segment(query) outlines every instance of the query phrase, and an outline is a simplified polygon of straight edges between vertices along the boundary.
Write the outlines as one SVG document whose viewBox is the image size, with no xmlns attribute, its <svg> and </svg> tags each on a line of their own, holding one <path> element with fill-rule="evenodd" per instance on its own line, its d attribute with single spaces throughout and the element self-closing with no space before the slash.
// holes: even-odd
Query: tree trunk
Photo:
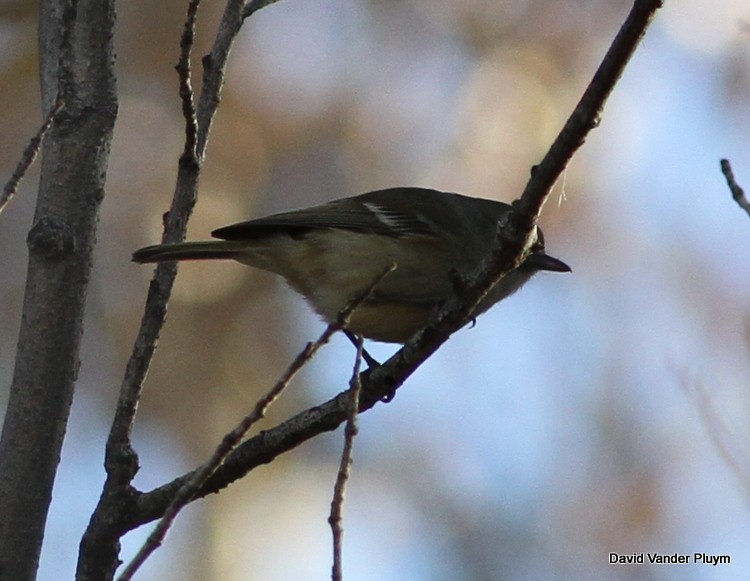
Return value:
<svg viewBox="0 0 750 581">
<path fill-rule="evenodd" d="M 87 288 L 89 280 L 99 207 L 103 196 L 108 157 L 117 108 L 113 43 L 115 17 L 113 0 L 43 0 L 40 4 L 40 67 L 43 109 L 50 110 L 58 99 L 65 103 L 44 141 L 41 176 L 36 211 L 27 241 L 29 257 L 21 327 L 11 390 L 0 445 L 0 579 L 17 581 L 32 580 L 36 574 L 50 499 L 79 365 L 79 349 Z"/>
</svg>

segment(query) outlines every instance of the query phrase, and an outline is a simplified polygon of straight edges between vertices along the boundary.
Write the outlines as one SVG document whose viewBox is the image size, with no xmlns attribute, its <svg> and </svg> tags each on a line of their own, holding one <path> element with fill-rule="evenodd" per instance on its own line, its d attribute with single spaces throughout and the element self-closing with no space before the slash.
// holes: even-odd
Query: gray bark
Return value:
<svg viewBox="0 0 750 581">
<path fill-rule="evenodd" d="M 0 446 L 0 579 L 18 581 L 35 579 L 50 499 L 79 365 L 79 351 L 87 287 L 89 280 L 99 207 L 103 196 L 109 150 L 117 110 L 113 42 L 115 18 L 113 0 L 43 0 L 40 4 L 40 61 L 42 101 L 46 113 L 59 98 L 65 103 L 43 143 L 41 176 L 36 210 L 27 241 L 29 256 L 23 311 L 13 378 Z"/>
</svg>

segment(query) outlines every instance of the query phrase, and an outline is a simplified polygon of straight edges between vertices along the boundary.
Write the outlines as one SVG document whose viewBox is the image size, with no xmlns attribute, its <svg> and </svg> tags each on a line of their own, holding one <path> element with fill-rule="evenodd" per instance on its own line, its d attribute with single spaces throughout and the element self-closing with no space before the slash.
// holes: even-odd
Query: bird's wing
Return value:
<svg viewBox="0 0 750 581">
<path fill-rule="evenodd" d="M 292 236 L 302 236 L 311 230 L 322 229 L 338 229 L 396 237 L 420 235 L 425 236 L 433 236 L 437 234 L 435 225 L 422 217 L 419 213 L 410 211 L 402 196 L 410 196 L 426 191 L 418 188 L 396 188 L 333 201 L 323 205 L 286 212 L 222 227 L 211 233 L 215 237 L 227 240 L 256 239 L 285 232 Z"/>
</svg>

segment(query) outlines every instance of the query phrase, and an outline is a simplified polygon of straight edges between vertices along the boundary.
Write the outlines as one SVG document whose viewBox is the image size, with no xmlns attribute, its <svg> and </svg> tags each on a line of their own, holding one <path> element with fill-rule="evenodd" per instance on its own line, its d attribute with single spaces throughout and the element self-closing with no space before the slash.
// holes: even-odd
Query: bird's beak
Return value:
<svg viewBox="0 0 750 581">
<path fill-rule="evenodd" d="M 565 263 L 560 260 L 548 255 L 543 252 L 537 252 L 529 255 L 524 263 L 524 266 L 529 266 L 540 271 L 567 272 L 571 272 L 572 269 Z"/>
</svg>

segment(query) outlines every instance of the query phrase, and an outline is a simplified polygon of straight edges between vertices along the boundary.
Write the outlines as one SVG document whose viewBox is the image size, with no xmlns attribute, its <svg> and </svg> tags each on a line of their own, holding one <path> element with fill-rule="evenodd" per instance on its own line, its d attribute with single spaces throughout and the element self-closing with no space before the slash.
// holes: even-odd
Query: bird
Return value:
<svg viewBox="0 0 750 581">
<path fill-rule="evenodd" d="M 347 328 L 350 334 L 381 342 L 403 344 L 427 323 L 433 312 L 455 292 L 456 275 L 463 277 L 474 271 L 491 248 L 497 244 L 498 223 L 511 209 L 510 205 L 496 201 L 418 187 L 395 187 L 338 199 L 321 205 L 279 213 L 218 228 L 212 232 L 213 240 L 156 244 L 139 249 L 131 257 L 136 264 L 166 261 L 230 259 L 248 266 L 272 272 L 284 278 L 292 289 L 302 295 L 322 319 L 329 323 L 335 321 L 349 302 L 363 294 L 390 265 L 396 266 L 374 288 L 368 297 L 351 313 Z M 539 271 L 570 272 L 570 267 L 562 261 L 546 254 L 543 232 L 537 227 L 533 233 L 530 250 L 523 263 L 503 277 L 479 304 L 475 312 L 477 316 L 516 291 Z"/>
</svg>

